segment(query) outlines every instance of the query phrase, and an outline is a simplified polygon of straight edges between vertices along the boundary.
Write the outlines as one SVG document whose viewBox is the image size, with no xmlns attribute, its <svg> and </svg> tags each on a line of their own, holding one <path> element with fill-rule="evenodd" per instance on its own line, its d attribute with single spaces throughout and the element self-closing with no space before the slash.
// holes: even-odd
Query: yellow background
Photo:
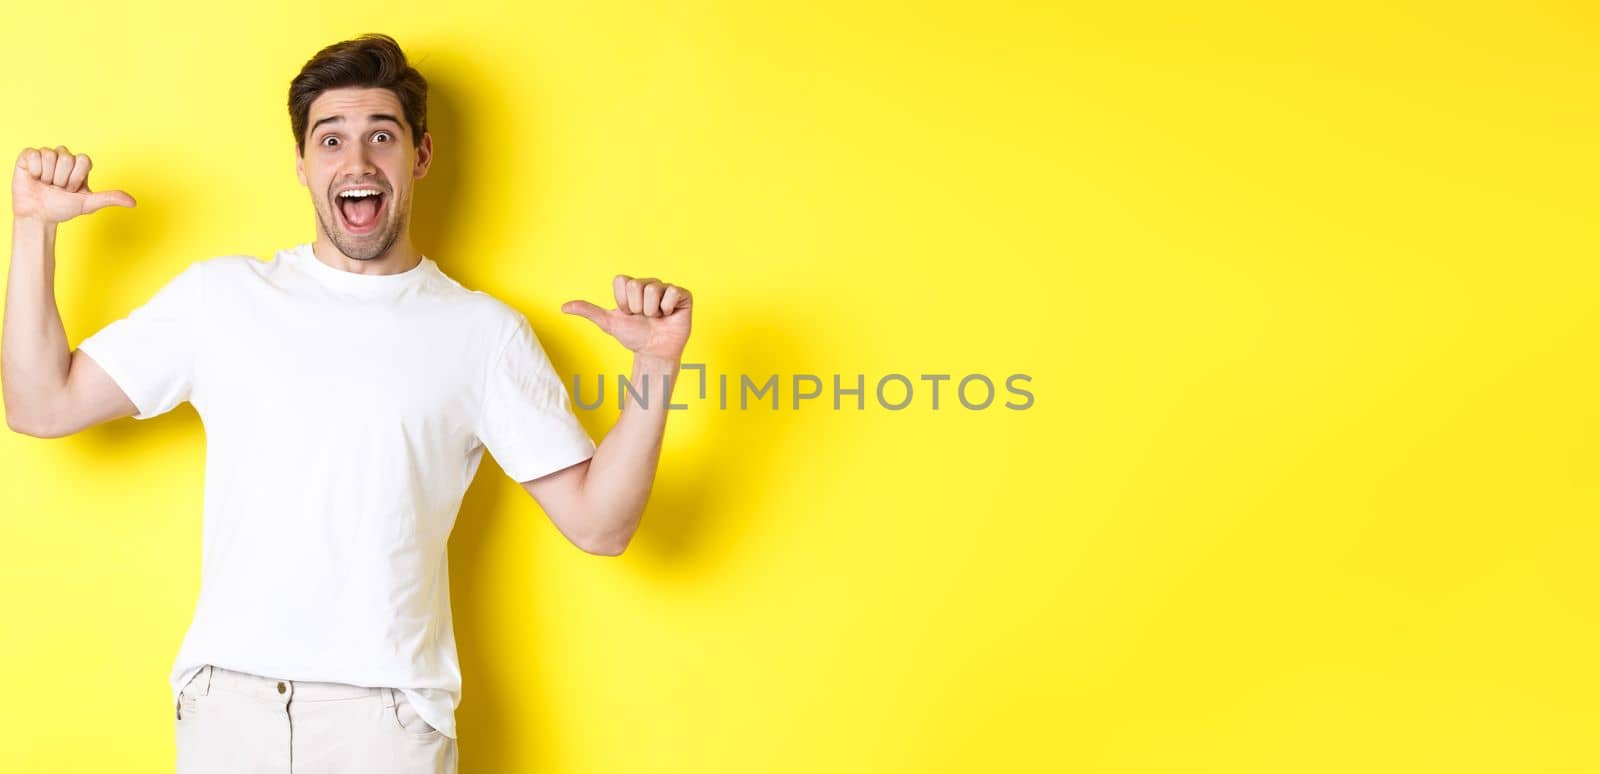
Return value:
<svg viewBox="0 0 1600 774">
<path fill-rule="evenodd" d="M 671 418 L 657 488 L 636 540 L 622 558 L 591 557 L 566 544 L 530 498 L 486 459 L 451 540 L 452 581 L 465 684 L 459 722 L 463 772 L 1562 772 L 1597 771 L 1597 434 L 1596 13 L 1581 3 L 1356 3 L 1287 11 L 1281 4 L 565 3 L 394 2 L 176 6 L 40 3 L 5 10 L 0 150 L 61 143 L 95 157 L 94 186 L 129 190 L 140 202 L 62 226 L 56 288 L 72 344 L 125 313 L 191 261 L 227 253 L 270 254 L 313 235 L 284 107 L 288 80 L 320 45 L 371 30 L 395 35 L 432 83 L 436 162 L 419 195 L 416 238 L 450 275 L 524 309 L 563 374 L 624 371 L 628 353 L 560 303 L 606 299 L 614 272 L 659 276 L 691 288 L 699 299 L 687 359 L 728 375 L 1032 375 L 1032 409 L 965 411 L 944 391 L 939 409 L 831 411 L 831 402 L 740 412 L 697 401 Z M 6 771 L 171 771 L 173 716 L 166 676 L 198 593 L 203 434 L 192 407 L 145 423 L 126 418 L 59 441 L 2 436 L 0 671 Z M 615 403 L 582 416 L 598 440 L 616 417 Z"/>
</svg>

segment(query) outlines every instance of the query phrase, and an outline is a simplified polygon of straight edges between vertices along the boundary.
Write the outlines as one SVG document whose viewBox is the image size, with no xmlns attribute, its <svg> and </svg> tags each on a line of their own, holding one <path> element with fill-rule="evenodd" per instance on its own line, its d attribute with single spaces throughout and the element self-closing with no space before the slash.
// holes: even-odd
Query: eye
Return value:
<svg viewBox="0 0 1600 774">
<path fill-rule="evenodd" d="M 374 134 L 374 139 L 383 138 L 383 141 L 387 141 L 392 137 L 387 131 L 379 131 Z"/>
<path fill-rule="evenodd" d="M 338 141 L 338 137 L 331 135 L 329 135 L 324 137 L 320 144 L 324 147 L 333 147 L 328 143 L 332 142 L 336 144 Z"/>
</svg>

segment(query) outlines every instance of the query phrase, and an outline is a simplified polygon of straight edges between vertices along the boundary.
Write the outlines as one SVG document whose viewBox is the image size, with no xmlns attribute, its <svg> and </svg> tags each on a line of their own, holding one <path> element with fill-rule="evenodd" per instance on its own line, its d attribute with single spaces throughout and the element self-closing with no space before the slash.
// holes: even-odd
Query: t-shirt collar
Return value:
<svg viewBox="0 0 1600 774">
<path fill-rule="evenodd" d="M 304 243 L 291 248 L 290 252 L 299 263 L 305 266 L 307 272 L 323 284 L 343 290 L 361 292 L 399 289 L 417 282 L 431 269 L 433 261 L 424 255 L 417 265 L 405 271 L 392 274 L 364 274 L 346 271 L 325 264 L 316 257 L 311 243 Z"/>
</svg>

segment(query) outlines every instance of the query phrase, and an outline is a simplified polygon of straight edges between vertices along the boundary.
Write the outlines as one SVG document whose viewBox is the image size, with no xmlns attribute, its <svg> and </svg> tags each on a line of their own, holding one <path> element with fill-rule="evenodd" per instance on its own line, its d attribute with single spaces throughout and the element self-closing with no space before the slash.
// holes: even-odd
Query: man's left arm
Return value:
<svg viewBox="0 0 1600 774">
<path fill-rule="evenodd" d="M 586 552 L 612 556 L 622 553 L 636 531 L 654 481 L 662 445 L 668 409 L 690 327 L 692 297 L 686 289 L 651 278 L 637 278 L 617 274 L 613 283 L 617 309 L 607 310 L 585 301 L 569 301 L 561 311 L 587 318 L 634 353 L 631 383 L 642 397 L 636 400 L 629 394 L 619 418 L 588 460 L 548 475 L 522 483 L 567 538 Z"/>
</svg>

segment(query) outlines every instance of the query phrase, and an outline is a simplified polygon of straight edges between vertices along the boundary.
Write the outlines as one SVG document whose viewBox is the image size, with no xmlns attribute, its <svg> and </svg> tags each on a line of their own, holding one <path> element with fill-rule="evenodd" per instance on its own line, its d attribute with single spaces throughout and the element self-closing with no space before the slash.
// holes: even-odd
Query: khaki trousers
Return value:
<svg viewBox="0 0 1600 774">
<path fill-rule="evenodd" d="M 457 774 L 457 741 L 434 729 L 416 713 L 402 691 L 329 682 L 291 681 L 233 671 L 207 665 L 178 694 L 175 723 L 178 774 Z"/>
</svg>

